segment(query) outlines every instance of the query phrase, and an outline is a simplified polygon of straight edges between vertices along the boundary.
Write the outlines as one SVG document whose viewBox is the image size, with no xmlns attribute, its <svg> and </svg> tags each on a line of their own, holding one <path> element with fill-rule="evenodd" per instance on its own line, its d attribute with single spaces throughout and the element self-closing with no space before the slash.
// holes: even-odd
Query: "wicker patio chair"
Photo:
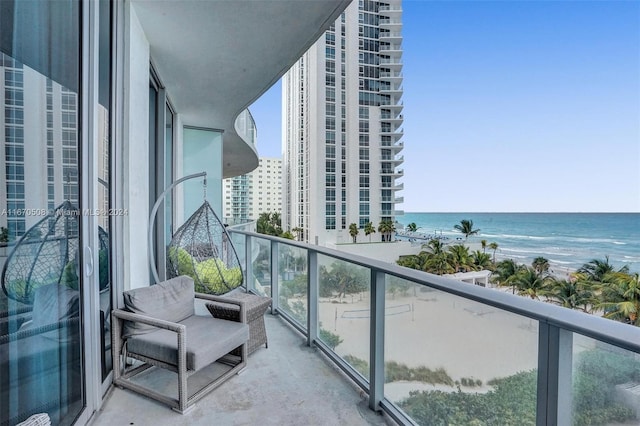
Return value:
<svg viewBox="0 0 640 426">
<path fill-rule="evenodd" d="M 241 301 L 234 301 L 239 310 L 239 322 L 228 321 L 208 316 L 195 315 L 194 299 L 202 299 L 206 301 L 221 301 L 221 297 L 194 292 L 194 280 L 184 275 L 150 286 L 124 292 L 125 310 L 112 311 L 113 361 L 114 384 L 129 389 L 166 404 L 183 414 L 200 399 L 228 379 L 246 367 L 247 344 L 250 329 L 246 323 L 245 303 Z M 177 397 L 145 386 L 139 381 L 133 380 L 137 375 L 153 367 L 160 368 L 177 373 Z M 226 371 L 216 377 L 209 377 L 212 364 L 226 367 Z M 187 380 L 192 375 L 206 383 L 197 389 L 192 389 Z M 142 362 L 127 368 L 127 358 L 132 358 Z"/>
</svg>

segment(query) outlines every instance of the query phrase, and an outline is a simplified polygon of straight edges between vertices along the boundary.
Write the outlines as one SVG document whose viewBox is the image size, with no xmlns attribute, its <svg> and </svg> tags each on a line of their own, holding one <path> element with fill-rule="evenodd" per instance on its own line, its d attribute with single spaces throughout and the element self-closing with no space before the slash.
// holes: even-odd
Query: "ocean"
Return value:
<svg viewBox="0 0 640 426">
<path fill-rule="evenodd" d="M 480 229 L 479 235 L 470 237 L 468 243 L 478 243 L 482 240 L 486 240 L 488 245 L 493 242 L 498 244 L 496 259 L 511 258 L 517 262 L 530 265 L 533 259 L 540 256 L 549 260 L 551 267 L 555 265 L 575 270 L 593 259 L 604 260 L 607 255 L 609 262 L 617 268 L 627 264 L 631 272 L 640 273 L 640 213 L 406 213 L 396 219 L 403 228 L 413 221 L 419 228 L 417 232 L 430 235 L 441 235 L 449 238 L 449 243 L 456 243 L 462 235 L 453 228 L 463 219 L 472 220 L 474 229 Z M 487 253 L 493 252 L 487 248 Z"/>
</svg>

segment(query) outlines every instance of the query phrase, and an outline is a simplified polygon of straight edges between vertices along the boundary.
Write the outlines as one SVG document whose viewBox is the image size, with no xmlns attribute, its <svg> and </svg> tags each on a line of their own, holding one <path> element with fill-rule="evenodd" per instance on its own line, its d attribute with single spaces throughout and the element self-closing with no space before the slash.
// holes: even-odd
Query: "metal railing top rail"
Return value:
<svg viewBox="0 0 640 426">
<path fill-rule="evenodd" d="M 450 278 L 440 276 L 384 262 L 374 259 L 329 248 L 257 233 L 229 229 L 229 232 L 242 234 L 257 238 L 272 240 L 287 245 L 313 251 L 320 254 L 357 265 L 379 271 L 389 275 L 477 302 L 542 322 L 635 352 L 640 354 L 640 327 L 636 327 L 582 312 L 508 293 L 466 283 Z"/>
</svg>

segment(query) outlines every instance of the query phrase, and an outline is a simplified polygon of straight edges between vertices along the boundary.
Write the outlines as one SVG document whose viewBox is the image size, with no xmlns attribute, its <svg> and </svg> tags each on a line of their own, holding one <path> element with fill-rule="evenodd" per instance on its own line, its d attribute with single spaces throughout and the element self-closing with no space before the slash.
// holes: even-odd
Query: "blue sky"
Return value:
<svg viewBox="0 0 640 426">
<path fill-rule="evenodd" d="M 640 212 L 640 1 L 428 1 L 408 0 L 403 3 L 404 140 L 404 202 L 399 208 L 409 212 Z M 250 107 L 258 128 L 258 151 L 260 156 L 281 156 L 281 87 L 279 82 Z"/>
</svg>

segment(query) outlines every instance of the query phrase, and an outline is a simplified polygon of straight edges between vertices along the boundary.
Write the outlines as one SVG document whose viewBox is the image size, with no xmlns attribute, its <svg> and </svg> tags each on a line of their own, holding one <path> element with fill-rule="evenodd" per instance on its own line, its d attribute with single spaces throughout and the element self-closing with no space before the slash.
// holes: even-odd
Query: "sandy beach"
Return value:
<svg viewBox="0 0 640 426">
<path fill-rule="evenodd" d="M 385 360 L 398 362 L 412 368 L 424 366 L 433 370 L 443 368 L 455 382 L 464 378 L 482 381 L 482 385 L 473 387 L 461 387 L 464 392 L 482 393 L 491 389 L 487 382 L 492 379 L 506 377 L 522 371 L 529 371 L 537 368 L 538 338 L 538 326 L 537 321 L 436 290 L 422 291 L 418 287 L 415 297 L 411 288 L 404 297 L 387 295 L 385 312 Z M 340 304 L 337 299 L 321 299 L 319 307 L 319 318 L 322 328 L 340 336 L 342 341 L 334 350 L 342 357 L 350 355 L 369 362 L 369 292 L 364 292 L 343 298 Z M 427 384 L 418 382 L 399 381 L 385 386 L 386 396 L 396 402 L 408 396 L 411 390 L 433 390 L 456 391 L 457 387 Z M 576 351 L 588 346 L 589 342 L 576 345 Z"/>
<path fill-rule="evenodd" d="M 426 292 L 418 291 L 417 296 L 388 298 L 386 310 L 385 350 L 386 360 L 405 364 L 410 367 L 426 366 L 432 369 L 444 368 L 453 379 L 470 378 L 486 381 L 537 367 L 537 322 L 439 291 Z M 344 340 L 335 350 L 342 356 L 351 355 L 364 359 L 369 359 L 369 334 L 368 297 L 365 293 L 362 300 L 339 304 L 326 302 L 320 304 L 320 319 L 323 327 L 339 335 Z"/>
</svg>

